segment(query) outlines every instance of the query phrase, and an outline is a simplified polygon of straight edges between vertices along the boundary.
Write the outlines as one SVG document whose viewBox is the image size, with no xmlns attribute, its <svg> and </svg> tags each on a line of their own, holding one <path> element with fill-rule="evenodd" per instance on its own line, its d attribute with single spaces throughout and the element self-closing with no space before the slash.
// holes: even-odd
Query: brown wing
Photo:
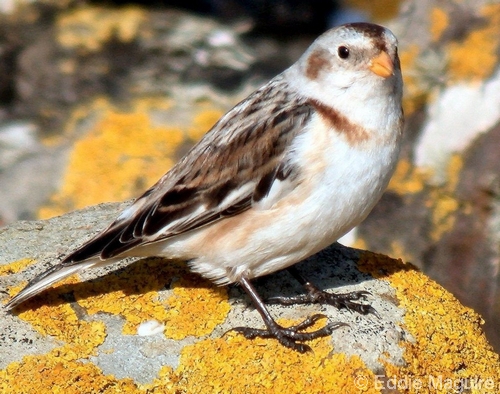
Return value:
<svg viewBox="0 0 500 394">
<path fill-rule="evenodd" d="M 126 209 L 110 227 L 67 257 L 63 263 L 70 264 L 98 255 L 103 259 L 111 258 L 140 244 L 153 242 L 192 230 L 225 217 L 235 215 L 249 208 L 252 203 L 265 197 L 276 179 L 283 180 L 291 176 L 296 171 L 286 159 L 286 154 L 293 139 L 303 131 L 305 123 L 310 117 L 314 109 L 305 100 L 291 93 L 282 78 L 278 76 L 232 109 L 220 119 L 196 146 L 151 188 Z"/>
</svg>

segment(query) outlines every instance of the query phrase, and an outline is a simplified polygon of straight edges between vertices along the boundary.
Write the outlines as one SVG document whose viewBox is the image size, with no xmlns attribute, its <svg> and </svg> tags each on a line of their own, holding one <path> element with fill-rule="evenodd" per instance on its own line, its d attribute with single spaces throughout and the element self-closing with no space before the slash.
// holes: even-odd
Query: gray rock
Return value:
<svg viewBox="0 0 500 394">
<path fill-rule="evenodd" d="M 334 331 L 331 339 L 336 352 L 342 352 L 348 355 L 359 355 L 370 369 L 378 373 L 383 370 L 380 360 L 384 359 L 396 365 L 403 365 L 403 351 L 399 344 L 401 340 L 409 340 L 409 334 L 402 329 L 404 311 L 393 302 L 394 291 L 387 282 L 374 279 L 369 275 L 359 272 L 356 266 L 361 251 L 335 244 L 296 266 L 301 273 L 321 288 L 341 292 L 365 290 L 371 292 L 368 301 L 381 316 L 363 315 L 322 305 L 301 305 L 291 306 L 269 305 L 270 312 L 277 318 L 302 319 L 316 313 L 326 314 L 330 322 L 341 322 L 349 324 Z M 110 222 L 124 204 L 102 204 L 44 221 L 18 222 L 0 230 L 0 266 L 24 258 L 34 258 L 39 262 L 20 273 L 0 276 L 1 297 L 4 302 L 8 297 L 5 290 L 14 285 L 27 280 L 56 262 L 63 255 L 92 236 Z M 80 319 L 103 321 L 107 330 L 106 340 L 88 360 L 100 367 L 105 374 L 112 374 L 118 378 L 129 377 L 140 383 L 153 381 L 162 365 L 177 366 L 181 348 L 206 338 L 190 337 L 177 341 L 165 338 L 161 333 L 148 336 L 122 335 L 123 318 L 103 314 L 87 315 L 84 308 L 78 306 Z M 26 322 L 0 308 L 0 368 L 4 368 L 13 361 L 19 361 L 25 355 L 47 352 L 59 343 L 52 338 L 41 336 Z M 249 307 L 247 299 L 238 287 L 234 286 L 229 290 L 231 309 L 225 321 L 207 337 L 216 339 L 232 328 L 240 326 L 263 327 L 263 322 L 257 311 Z M 255 280 L 255 285 L 263 298 L 279 295 L 295 295 L 304 291 L 286 271 Z M 82 277 L 86 280 L 102 275 L 129 262 L 124 262 L 107 269 L 99 269 Z M 168 297 L 173 290 L 161 289 L 160 298 Z"/>
</svg>

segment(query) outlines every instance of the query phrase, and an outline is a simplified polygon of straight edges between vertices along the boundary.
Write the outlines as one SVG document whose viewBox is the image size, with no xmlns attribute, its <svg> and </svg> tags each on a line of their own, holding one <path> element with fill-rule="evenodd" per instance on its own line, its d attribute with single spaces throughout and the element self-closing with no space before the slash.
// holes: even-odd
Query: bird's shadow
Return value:
<svg viewBox="0 0 500 394">
<path fill-rule="evenodd" d="M 118 292 L 125 296 L 138 295 L 153 291 L 158 292 L 165 289 L 170 289 L 175 283 L 186 288 L 214 288 L 216 285 L 198 275 L 191 272 L 187 263 L 179 260 L 170 260 L 163 258 L 143 258 L 96 278 L 76 283 L 61 284 L 45 291 L 15 308 L 15 313 L 21 313 L 30 309 L 37 309 L 43 305 L 50 306 L 58 306 L 65 303 L 88 299 L 92 297 Z M 376 277 L 380 278 L 401 270 L 418 269 L 412 266 L 387 257 L 373 253 L 351 248 L 335 243 L 323 250 L 296 265 L 301 274 L 320 289 L 333 289 L 358 284 Z M 303 293 L 304 289 L 289 273 L 284 270 L 253 280 L 260 295 L 264 299 L 280 296 L 288 297 Z M 362 258 L 371 262 L 372 272 L 360 272 L 359 263 Z M 381 256 L 389 260 L 394 264 L 386 264 L 382 267 L 378 267 L 375 260 Z M 240 300 L 244 293 L 242 289 L 229 292 L 231 298 Z M 377 274 L 373 276 L 373 269 L 380 270 Z M 231 286 L 232 290 L 239 287 Z M 247 297 L 245 302 L 250 303 Z"/>
<path fill-rule="evenodd" d="M 125 266 L 104 273 L 96 278 L 74 283 L 62 283 L 46 290 L 14 308 L 16 314 L 30 310 L 35 310 L 43 306 L 59 306 L 66 303 L 76 302 L 98 296 L 102 296 L 116 292 L 121 292 L 120 296 L 127 296 L 139 295 L 149 292 L 158 292 L 162 290 L 171 288 L 173 284 L 181 280 L 181 286 L 195 288 L 209 288 L 213 286 L 209 281 L 191 272 L 186 262 L 153 257 L 138 259 Z"/>
</svg>

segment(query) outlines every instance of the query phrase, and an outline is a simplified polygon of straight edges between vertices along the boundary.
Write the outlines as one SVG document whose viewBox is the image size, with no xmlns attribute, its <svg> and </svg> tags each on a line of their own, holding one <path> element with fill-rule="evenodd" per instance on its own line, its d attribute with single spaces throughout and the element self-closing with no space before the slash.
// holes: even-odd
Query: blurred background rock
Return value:
<svg viewBox="0 0 500 394">
<path fill-rule="evenodd" d="M 500 5 L 498 1 L 381 0 L 311 1 L 289 0 L 246 1 L 242 0 L 156 1 L 149 2 L 64 0 L 0 1 L 0 226 L 22 219 L 46 218 L 96 203 L 132 199 L 157 180 L 228 109 L 262 83 L 292 64 L 316 36 L 331 26 L 350 21 L 373 21 L 390 27 L 400 39 L 400 53 L 405 83 L 404 107 L 407 119 L 404 149 L 399 166 L 386 194 L 365 222 L 343 239 L 344 243 L 391 255 L 414 263 L 484 317 L 486 333 L 498 352 L 500 348 L 500 295 L 499 291 L 500 239 Z"/>
</svg>

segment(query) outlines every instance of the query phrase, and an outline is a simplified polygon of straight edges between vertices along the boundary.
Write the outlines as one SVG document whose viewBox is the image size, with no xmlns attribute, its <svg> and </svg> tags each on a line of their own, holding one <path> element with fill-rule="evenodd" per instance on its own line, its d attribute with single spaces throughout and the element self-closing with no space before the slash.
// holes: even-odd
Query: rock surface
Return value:
<svg viewBox="0 0 500 394">
<path fill-rule="evenodd" d="M 73 277 L 20 306 L 11 314 L 0 308 L 0 389 L 4 392 L 39 392 L 73 389 L 82 392 L 120 392 L 126 388 L 134 392 L 163 392 L 210 393 L 217 387 L 223 392 L 309 392 L 358 392 L 361 388 L 371 393 L 406 376 L 412 379 L 426 381 L 432 376 L 442 376 L 456 381 L 480 376 L 498 388 L 499 358 L 486 341 L 480 327 L 482 319 L 471 310 L 463 307 L 450 294 L 417 271 L 415 267 L 387 257 L 335 244 L 297 266 L 304 275 L 324 289 L 343 292 L 365 290 L 372 294 L 367 300 L 381 316 L 365 316 L 328 306 L 308 305 L 286 307 L 270 304 L 270 312 L 284 324 L 296 323 L 317 312 L 326 316 L 318 325 L 331 321 L 348 323 L 327 338 L 311 341 L 312 352 L 304 355 L 283 347 L 273 340 L 247 340 L 230 329 L 239 326 L 261 327 L 263 323 L 258 313 L 250 307 L 244 295 L 236 286 L 219 288 L 191 273 L 185 263 L 156 258 L 129 260 L 108 268 L 82 273 L 80 278 Z M 58 261 L 60 257 L 106 226 L 126 204 L 103 204 L 44 221 L 18 222 L 0 230 L 0 287 L 2 300 L 6 300 L 33 276 Z M 285 271 L 255 281 L 260 294 L 265 298 L 277 295 L 294 295 L 303 291 Z"/>
</svg>

